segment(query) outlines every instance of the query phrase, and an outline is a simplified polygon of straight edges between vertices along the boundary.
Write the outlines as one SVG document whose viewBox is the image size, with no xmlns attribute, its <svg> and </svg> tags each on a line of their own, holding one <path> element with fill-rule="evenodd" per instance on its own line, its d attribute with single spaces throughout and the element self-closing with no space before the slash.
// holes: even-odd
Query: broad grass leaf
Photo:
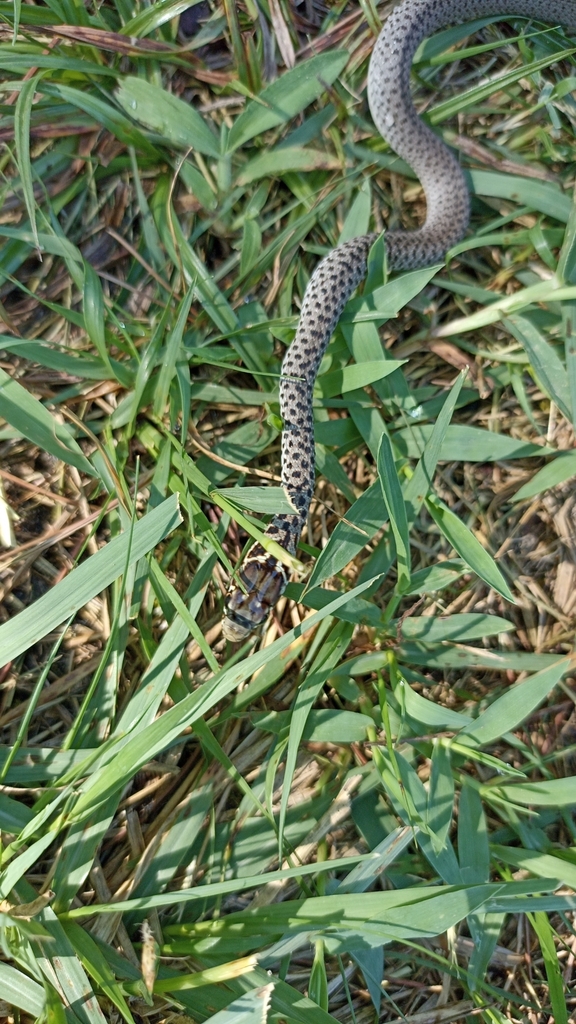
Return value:
<svg viewBox="0 0 576 1024">
<path fill-rule="evenodd" d="M 510 175 L 501 172 L 472 169 L 467 172 L 474 194 L 508 200 L 520 205 L 525 205 L 563 223 L 568 223 L 572 204 L 570 196 L 555 183 Z M 494 80 L 491 80 L 492 92 L 495 86 Z M 522 73 L 526 73 L 526 66 L 523 66 Z"/>
<path fill-rule="evenodd" d="M 469 963 L 468 974 L 470 990 L 475 991 L 483 987 L 485 977 L 501 931 L 506 916 L 500 914 L 480 912 L 468 915 L 467 920 L 473 942 L 473 948 Z"/>
<path fill-rule="evenodd" d="M 56 913 L 66 910 L 86 879 L 93 865 L 97 851 L 112 822 L 118 806 L 118 795 L 114 793 L 109 800 L 95 810 L 89 823 L 73 823 L 68 830 L 60 849 L 52 884 L 56 894 L 53 908 Z"/>
<path fill-rule="evenodd" d="M 414 836 L 414 830 L 406 825 L 397 828 L 373 849 L 370 858 L 354 867 L 338 885 L 337 893 L 355 893 L 364 892 L 372 886 L 384 870 L 391 865 L 413 840 Z"/>
<path fill-rule="evenodd" d="M 564 884 L 576 890 L 576 863 L 553 854 L 542 853 L 538 851 L 511 847 L 506 847 L 492 843 L 491 848 L 492 855 L 505 863 L 521 869 L 526 870 L 535 875 L 554 882 L 554 887 Z"/>
<path fill-rule="evenodd" d="M 431 433 L 425 444 L 424 449 L 413 474 L 403 489 L 409 524 L 414 521 L 432 484 L 438 461 L 440 457 L 445 437 L 465 379 L 465 374 L 461 372 L 452 387 L 435 422 Z M 411 579 L 410 590 L 414 584 Z"/>
<path fill-rule="evenodd" d="M 489 650 L 478 647 L 469 647 L 462 644 L 451 646 L 447 644 L 441 647 L 419 643 L 402 642 L 397 651 L 399 659 L 408 664 L 440 668 L 453 668 L 459 670 L 467 667 L 486 668 L 497 671 L 511 670 L 516 672 L 537 671 L 557 663 L 557 655 L 538 654 L 522 651 Z M 361 665 L 377 662 L 378 655 L 366 655 L 359 659 Z"/>
<path fill-rule="evenodd" d="M 5 778 L 6 782 L 26 785 L 35 782 L 44 782 L 58 778 L 77 763 L 81 763 L 91 751 L 87 749 L 81 750 L 56 750 L 52 748 L 31 748 L 21 747 L 9 769 Z M 5 831 L 18 832 L 34 816 L 28 807 L 20 801 L 19 806 L 19 819 L 23 823 L 17 828 L 2 827 Z M 0 767 L 4 764 L 12 747 L 2 746 L 0 750 Z M 0 794 L 0 815 L 5 801 L 8 800 L 7 807 L 11 807 L 16 802 Z M 85 675 L 89 675 L 95 664 L 89 664 Z"/>
<path fill-rule="evenodd" d="M 435 739 L 432 753 L 430 778 L 427 801 L 426 821 L 430 829 L 434 834 L 432 841 L 434 846 L 438 843 L 438 851 L 444 847 L 452 821 L 455 788 L 451 765 L 449 748 Z"/>
<path fill-rule="evenodd" d="M 481 800 L 477 791 L 471 785 L 463 785 L 458 804 L 458 855 L 462 879 L 465 884 L 473 884 L 485 882 L 489 879 L 490 861 L 490 852 L 486 822 Z"/>
<path fill-rule="evenodd" d="M 565 658 L 557 661 L 549 667 L 529 677 L 522 682 L 511 687 L 474 721 L 469 724 L 459 738 L 463 740 L 465 736 L 478 745 L 488 744 L 499 738 L 506 732 L 513 730 L 537 708 L 571 666 L 570 660 Z"/>
<path fill-rule="evenodd" d="M 489 462 L 517 458 L 540 457 L 544 454 L 552 454 L 552 450 L 532 443 L 522 442 L 510 437 L 480 428 L 456 424 L 447 427 L 437 458 L 441 461 Z M 420 458 L 425 450 L 425 446 L 431 442 L 435 429 L 435 425 L 427 424 L 415 424 L 395 432 L 391 436 L 394 443 L 400 453 L 410 458 Z"/>
<path fill-rule="evenodd" d="M 384 977 L 384 946 L 366 950 L 357 950 L 352 958 L 357 963 L 361 970 L 363 975 L 373 1004 L 376 1012 L 376 1019 L 380 1020 L 380 1013 L 382 997 L 382 984 Z"/>
<path fill-rule="evenodd" d="M 493 15 L 468 21 L 463 25 L 458 25 L 439 31 L 432 36 L 426 39 L 418 46 L 413 59 L 414 63 L 427 63 L 433 66 L 460 59 L 461 48 L 456 51 L 457 44 L 466 39 L 481 29 L 497 20 L 497 16 Z M 484 52 L 484 47 L 481 43 L 466 48 L 466 53 L 470 50 Z M 488 45 L 491 50 L 495 49 L 492 41 Z"/>
<path fill-rule="evenodd" d="M 292 1024 L 337 1024 L 337 1018 L 326 1012 L 309 998 L 287 983 L 276 978 L 274 984 L 271 1002 L 271 1009 L 277 1019 L 282 1019 Z M 255 971 L 254 978 L 263 986 L 270 975 L 260 968 Z"/>
<path fill-rule="evenodd" d="M 357 500 L 347 512 L 345 518 L 338 523 L 334 529 L 328 543 L 316 561 L 306 588 L 307 592 L 320 585 L 327 579 L 337 574 L 372 538 L 388 519 L 388 515 L 380 483 L 377 479 Z"/>
<path fill-rule="evenodd" d="M 348 477 L 344 468 L 334 454 L 317 442 L 316 445 L 316 466 L 318 473 L 328 480 L 337 488 L 350 504 L 355 503 L 357 495 L 355 488 Z"/>
<path fill-rule="evenodd" d="M 286 172 L 323 170 L 337 170 L 340 166 L 340 160 L 323 150 L 293 146 L 284 146 L 263 151 L 244 165 L 237 177 L 237 185 L 243 186 L 262 178 L 271 177 L 282 177 Z"/>
<path fill-rule="evenodd" d="M 36 919 L 50 935 L 50 941 L 34 943 L 36 960 L 39 968 L 51 981 L 60 998 L 62 1008 L 71 1008 L 81 1024 L 106 1024 L 106 1020 L 86 974 L 60 922 L 51 908 L 47 906 L 41 912 Z M 30 901 L 36 897 L 38 893 L 24 880 L 18 887 L 18 897 L 24 901 Z"/>
<path fill-rule="evenodd" d="M 403 711 L 414 724 L 416 732 L 436 732 L 440 730 L 448 730 L 458 732 L 470 722 L 468 717 L 427 699 L 407 684 L 404 679 L 400 679 L 394 690 L 394 695 L 398 700 Z"/>
<path fill-rule="evenodd" d="M 462 318 L 455 318 L 451 320 L 435 332 L 435 337 L 448 337 L 465 332 L 474 331 L 518 313 L 535 303 L 559 302 L 576 299 L 576 286 L 562 286 L 556 275 L 554 277 L 532 284 L 513 293 L 489 302 L 484 307 Z"/>
<path fill-rule="evenodd" d="M 492 884 L 461 886 L 425 886 L 392 891 L 376 891 L 323 896 L 291 901 L 253 909 L 249 916 L 241 912 L 235 912 L 227 916 L 222 928 L 247 929 L 253 934 L 260 935 L 265 942 L 279 933 L 285 938 L 291 935 L 302 935 L 312 939 L 322 937 L 331 953 L 343 951 L 347 941 L 349 949 L 366 949 L 396 940 L 423 938 L 441 933 L 465 918 L 467 914 L 482 907 L 490 899 L 502 890 L 501 884 Z M 267 955 L 275 953 L 273 948 Z"/>
<path fill-rule="evenodd" d="M 160 155 L 159 151 L 135 125 L 111 104 L 88 92 L 73 88 L 57 82 L 54 86 L 63 99 L 92 116 L 97 124 L 101 125 L 108 130 L 121 142 L 136 149 L 153 158 L 158 159 Z"/>
<path fill-rule="evenodd" d="M 397 474 L 392 448 L 387 435 L 382 433 L 378 455 L 378 469 L 380 482 L 394 537 L 396 548 L 398 575 L 397 589 L 401 593 L 409 586 L 411 567 L 411 561 L 408 523 L 405 504 Z"/>
<path fill-rule="evenodd" d="M 326 85 L 330 85 L 336 80 L 347 63 L 349 55 L 347 51 L 337 50 L 329 53 L 316 55 L 283 74 L 274 82 L 264 88 L 256 100 L 251 101 L 237 119 L 229 133 L 228 145 L 230 153 L 251 139 L 273 127 L 287 122 L 325 92 Z"/>
<path fill-rule="evenodd" d="M 114 376 L 114 370 L 110 361 L 106 343 L 105 330 L 105 310 L 102 286 L 99 278 L 90 264 L 85 261 L 84 268 L 84 277 L 85 275 L 83 298 L 84 321 L 87 332 L 110 376 Z"/>
<path fill-rule="evenodd" d="M 308 996 L 318 1005 L 324 1010 L 328 1011 L 328 986 L 325 957 L 325 951 L 324 942 L 320 939 L 316 939 L 314 943 L 314 956 L 308 983 Z"/>
<path fill-rule="evenodd" d="M 563 335 L 565 359 L 570 395 L 570 403 L 573 411 L 572 422 L 572 426 L 576 431 L 576 301 L 564 303 L 562 320 L 563 322 Z"/>
<path fill-rule="evenodd" d="M 205 210 L 214 211 L 218 205 L 218 198 L 216 193 L 214 184 L 208 181 L 206 176 L 199 171 L 193 164 L 191 156 L 187 156 L 179 166 L 179 176 L 184 183 L 188 191 L 201 205 Z M 161 261 L 158 257 L 156 262 L 161 265 Z M 256 223 L 252 221 L 249 223 Z"/>
<path fill-rule="evenodd" d="M 294 514 L 294 508 L 290 502 L 283 487 L 277 486 L 264 487 L 250 486 L 235 486 L 233 487 L 212 491 L 212 495 L 216 495 L 238 507 L 261 513 L 274 515 L 282 513 Z"/>
<path fill-rule="evenodd" d="M 121 987 L 99 947 L 86 929 L 73 922 L 69 921 L 63 926 L 65 932 L 84 968 L 112 1003 L 116 1007 L 127 1024 L 134 1024 L 134 1019 L 125 998 Z"/>
<path fill-rule="evenodd" d="M 387 634 L 391 633 L 390 623 L 386 621 L 382 609 L 372 601 L 359 598 L 352 598 L 336 613 L 339 619 L 358 625 L 370 626 L 381 631 L 385 630 Z M 330 603 L 337 591 L 326 588 L 305 589 L 302 585 L 295 583 L 290 583 L 286 590 L 286 595 L 292 600 L 304 603 L 310 608 L 319 609 Z"/>
<path fill-rule="evenodd" d="M 7 796 L 6 794 L 0 793 L 0 828 L 6 832 L 17 834 L 27 825 L 34 816 L 30 808 L 21 802 Z M 12 780 L 16 772 L 10 769 L 6 775 L 4 781 L 5 783 Z M 8 756 L 11 752 L 11 748 L 4 748 L 3 752 Z M 25 757 L 25 751 L 21 749 L 20 756 Z"/>
<path fill-rule="evenodd" d="M 557 270 L 557 274 L 560 280 L 572 284 L 576 283 L 576 200 L 574 196 L 565 234 L 562 243 L 559 256 Z M 572 80 L 575 88 L 576 88 L 576 80 Z"/>
<path fill-rule="evenodd" d="M 0 873 L 0 899 L 7 898 L 13 889 L 22 878 L 38 860 L 55 838 L 55 834 L 48 831 L 29 846 L 25 850 L 12 860 L 6 866 Z"/>
<path fill-rule="evenodd" d="M 192 105 L 143 78 L 128 76 L 121 80 L 115 94 L 118 101 L 122 107 L 130 116 L 158 134 L 169 144 L 180 148 L 193 149 L 205 155 L 216 158 L 220 156 L 219 140 Z"/>
<path fill-rule="evenodd" d="M 179 904 L 209 899 L 213 897 L 219 898 L 226 894 L 258 889 L 267 884 L 303 877 L 323 871 L 335 871 L 348 869 L 360 862 L 370 859 L 372 854 L 357 854 L 354 856 L 334 859 L 329 862 L 305 864 L 270 872 L 260 873 L 197 886 L 190 890 L 164 893 L 101 904 L 92 904 L 89 909 L 85 907 L 75 908 L 61 915 L 63 921 L 74 920 L 95 915 L 103 915 L 124 912 L 148 911 L 163 906 L 175 906 Z"/>
<path fill-rule="evenodd" d="M 572 777 L 558 778 L 532 782 L 516 783 L 512 781 L 500 783 L 494 790 L 505 799 L 526 806 L 570 807 L 576 805 L 576 785 L 573 775 Z M 494 787 L 489 787 L 491 791 Z"/>
<path fill-rule="evenodd" d="M 480 543 L 464 523 L 441 502 L 435 497 L 426 499 L 426 504 L 432 518 L 442 533 L 457 552 L 461 556 L 480 578 L 507 600 L 514 604 L 515 600 L 504 577 L 492 557 Z"/>
<path fill-rule="evenodd" d="M 502 617 L 481 613 L 457 613 L 446 617 L 425 616 L 404 618 L 398 622 L 402 637 L 409 640 L 420 639 L 430 643 L 448 640 L 469 640 L 508 631 L 514 630 L 514 624 Z"/>
<path fill-rule="evenodd" d="M 348 743 L 365 741 L 367 735 L 367 729 L 374 726 L 373 718 L 365 714 L 341 709 L 312 709 L 309 713 L 302 734 L 302 739 L 314 742 Z M 251 718 L 255 728 L 279 734 L 290 725 L 292 712 L 288 711 L 254 713 Z"/>
<path fill-rule="evenodd" d="M 54 69 L 58 71 L 68 71 L 88 76 L 109 77 L 115 77 L 114 73 L 109 66 L 104 64 L 100 65 L 94 62 L 66 56 L 60 51 L 57 56 L 49 55 L 36 52 L 27 54 L 23 52 L 10 52 L 13 47 L 0 46 L 0 61 L 3 71 L 7 71 L 24 76 L 32 68 Z"/>
<path fill-rule="evenodd" d="M 110 372 L 98 357 L 86 355 L 79 356 L 73 350 L 69 350 L 64 347 L 55 347 L 41 339 L 36 340 L 16 339 L 9 335 L 0 334 L 0 344 L 3 350 L 15 352 L 29 360 L 70 375 L 88 379 L 103 380 L 109 380 Z M 125 365 L 115 360 L 109 360 L 114 369 L 114 375 L 120 380 L 119 374 Z M 125 386 L 129 386 L 130 379 L 126 377 L 123 381 Z"/>
<path fill-rule="evenodd" d="M 4 370 L 0 369 L 0 415 L 23 436 L 60 460 L 76 467 L 80 471 L 94 477 L 97 471 L 84 455 L 79 445 L 67 427 L 59 422 L 42 404 L 21 385 L 10 377 Z"/>
<path fill-rule="evenodd" d="M 470 570 L 460 559 L 451 559 L 425 568 L 412 573 L 408 594 L 430 593 L 450 586 Z"/>
<path fill-rule="evenodd" d="M 509 500 L 515 502 L 529 499 L 576 476 L 576 453 L 571 451 L 558 452 L 560 453 L 534 475 L 530 481 L 522 486 Z"/>
<path fill-rule="evenodd" d="M 175 377 L 178 360 L 182 354 L 183 338 L 194 293 L 194 288 L 190 286 L 178 306 L 178 312 L 175 323 L 167 333 L 162 349 L 161 358 L 161 367 L 154 390 L 154 400 L 153 409 L 155 416 L 161 419 L 167 404 L 169 393 Z M 188 406 L 182 408 L 183 429 L 184 437 L 187 433 L 188 415 Z"/>
<path fill-rule="evenodd" d="M 201 0 L 155 0 L 153 7 L 142 9 L 137 15 L 126 22 L 119 31 L 128 36 L 142 39 L 167 22 L 176 18 L 186 10 L 203 1 Z"/>
<path fill-rule="evenodd" d="M 371 194 L 370 179 L 366 178 L 359 189 L 351 205 L 345 218 L 343 226 L 338 239 L 338 245 L 360 236 L 368 233 L 369 229 L 371 210 Z"/>
<path fill-rule="evenodd" d="M 416 940 L 439 934 L 463 920 L 469 913 L 482 907 L 488 897 L 493 894 L 497 886 L 480 885 L 454 888 L 446 887 L 447 891 L 437 890 L 434 896 L 424 896 L 425 888 L 419 890 L 420 899 L 412 900 L 408 903 L 385 908 L 377 893 L 355 894 L 351 897 L 339 897 L 357 901 L 357 913 L 353 916 L 361 920 L 350 920 L 346 927 L 346 906 L 338 923 L 336 919 L 337 902 L 334 907 L 334 921 L 328 935 L 324 934 L 327 950 L 333 952 L 377 946 L 391 941 Z"/>
<path fill-rule="evenodd" d="M 576 897 L 569 895 L 557 895 L 552 892 L 544 896 L 539 895 L 527 896 L 518 895 L 511 897 L 502 896 L 493 898 L 487 901 L 488 912 L 504 914 L 515 913 L 531 913 L 537 910 L 541 910 L 551 913 L 568 913 L 576 909 Z M 542 879 L 538 886 L 536 892 L 540 893 L 555 887 L 554 879 Z"/>
<path fill-rule="evenodd" d="M 357 447 L 361 442 L 361 435 L 356 425 L 350 417 L 345 419 L 339 419 L 317 420 L 315 424 L 315 437 L 317 441 L 331 448 L 350 450 Z"/>
<path fill-rule="evenodd" d="M 0 961 L 0 989 L 3 999 L 13 1007 L 20 1009 L 35 1017 L 40 1017 L 45 1009 L 45 990 L 38 982 L 6 963 Z"/>
<path fill-rule="evenodd" d="M 337 396 L 356 389 L 365 387 L 386 377 L 404 364 L 406 360 L 370 360 L 357 364 L 353 364 L 324 374 L 318 378 L 316 388 L 321 398 L 325 399 Z"/>
<path fill-rule="evenodd" d="M 178 507 L 177 496 L 171 496 L 136 523 L 131 534 L 127 532 L 116 537 L 103 548 L 74 569 L 58 584 L 8 622 L 0 626 L 0 665 L 9 662 L 67 619 L 72 614 L 107 587 L 123 573 L 127 565 L 135 562 L 163 540 L 182 520 Z"/>
<path fill-rule="evenodd" d="M 463 742 L 460 742 L 458 738 L 446 739 L 441 740 L 448 744 L 453 752 L 467 760 L 471 760 L 480 765 L 488 769 L 491 773 L 495 773 L 500 776 L 505 776 L 523 779 L 526 779 L 526 773 L 515 767 L 484 751 Z"/>
<path fill-rule="evenodd" d="M 365 316 L 373 320 L 375 311 L 384 319 L 393 317 L 420 293 L 441 268 L 440 264 L 434 266 L 406 272 L 395 277 L 368 294 L 352 299 L 347 303 L 339 322 L 340 326 L 362 321 Z"/>
<path fill-rule="evenodd" d="M 63 258 L 74 283 L 81 293 L 84 286 L 84 260 L 78 248 L 67 238 L 61 233 L 57 234 L 49 230 L 38 232 L 36 236 L 26 228 L 11 228 L 6 225 L 0 224 L 0 235 L 14 240 L 23 246 L 39 248 L 41 253 L 46 252 Z M 60 314 L 73 323 L 81 322 L 79 314 L 62 306 L 57 307 Z M 23 252 L 21 246 L 17 246 L 18 252 L 18 257 L 11 269 L 20 265 L 29 254 Z M 3 273 L 10 272 L 10 266 L 6 266 L 6 261 L 4 261 Z"/>
<path fill-rule="evenodd" d="M 554 1024 L 568 1024 L 568 1011 L 566 1001 L 564 980 L 561 972 L 557 949 L 554 939 L 554 933 L 547 915 L 543 911 L 538 911 L 532 915 L 528 915 L 534 929 L 537 935 L 542 953 L 548 983 L 550 1003 L 552 1009 Z"/>
<path fill-rule="evenodd" d="M 36 220 L 36 205 L 34 201 L 32 173 L 30 157 L 30 130 L 31 110 L 39 81 L 42 77 L 42 72 L 22 81 L 14 112 L 14 132 L 17 161 L 20 177 L 20 182 L 31 227 L 36 246 L 38 246 L 38 236 Z"/>
<path fill-rule="evenodd" d="M 251 972 L 257 964 L 256 956 L 251 955 L 199 971 L 186 974 L 175 975 L 170 978 L 157 979 L 154 984 L 154 994 L 169 992 L 180 992 L 204 987 L 210 985 L 223 983 Z"/>
<path fill-rule="evenodd" d="M 256 263 L 261 253 L 262 247 L 262 231 L 256 219 L 252 217 L 246 219 L 243 228 L 243 232 L 241 245 L 240 272 L 241 276 L 245 276 Z"/>
<path fill-rule="evenodd" d="M 190 619 L 195 620 L 203 601 L 207 587 L 211 579 L 217 555 L 212 552 L 199 563 L 184 601 L 187 612 L 186 619 L 177 614 L 161 637 L 160 642 L 139 681 L 139 686 L 116 721 L 114 733 L 118 735 L 126 734 L 151 722 L 155 718 L 161 703 L 174 679 L 178 664 L 190 635 Z"/>
<path fill-rule="evenodd" d="M 529 316 L 509 315 L 503 322 L 513 336 L 522 344 L 530 360 L 530 363 L 537 381 L 550 399 L 556 403 L 563 414 L 568 420 L 572 419 L 570 388 L 565 367 L 554 349 L 545 338 L 529 317 Z"/>
</svg>

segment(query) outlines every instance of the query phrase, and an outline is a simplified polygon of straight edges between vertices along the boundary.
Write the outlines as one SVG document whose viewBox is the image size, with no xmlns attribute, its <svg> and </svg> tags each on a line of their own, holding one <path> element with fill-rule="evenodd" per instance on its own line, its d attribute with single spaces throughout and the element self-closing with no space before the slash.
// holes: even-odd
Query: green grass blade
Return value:
<svg viewBox="0 0 576 1024">
<path fill-rule="evenodd" d="M 426 499 L 428 511 L 442 533 L 457 552 L 477 574 L 482 579 L 506 599 L 514 604 L 515 600 L 504 577 L 492 557 L 480 543 L 464 523 L 440 501 L 435 497 Z"/>
<path fill-rule="evenodd" d="M 116 92 L 116 98 L 122 107 L 130 116 L 158 134 L 170 145 L 188 150 L 192 147 L 199 152 L 215 158 L 219 157 L 220 151 L 219 141 L 198 111 L 190 104 L 143 78 L 128 76 L 121 80 Z"/>
<path fill-rule="evenodd" d="M 64 926 L 64 930 L 76 953 L 88 974 L 117 1009 L 127 1024 L 134 1024 L 134 1019 L 120 986 L 101 951 L 88 932 L 73 922 L 67 922 Z"/>
<path fill-rule="evenodd" d="M 0 664 L 4 664 L 16 657 L 56 627 L 117 579 L 125 568 L 130 538 L 128 534 L 122 534 L 111 541 L 106 546 L 75 569 L 52 589 L 23 611 L 13 620 L 0 626 Z M 182 521 L 176 496 L 172 496 L 137 522 L 134 527 L 131 540 L 129 564 L 133 564 L 167 536 Z"/>
<path fill-rule="evenodd" d="M 482 745 L 492 742 L 505 732 L 513 730 L 538 707 L 563 676 L 570 668 L 570 660 L 563 659 L 510 688 L 473 722 L 466 727 L 460 738 L 465 736 Z"/>
<path fill-rule="evenodd" d="M 0 989 L 3 999 L 13 1007 L 20 1009 L 38 1018 L 45 1010 L 45 991 L 43 987 L 20 971 L 3 962 L 0 962 Z"/>
<path fill-rule="evenodd" d="M 36 205 L 34 201 L 32 172 L 30 158 L 30 130 L 31 110 L 38 84 L 43 74 L 37 74 L 23 82 L 15 107 L 14 126 L 15 143 L 22 190 L 36 248 L 39 248 L 38 234 L 36 219 Z"/>
<path fill-rule="evenodd" d="M 21 385 L 10 377 L 4 370 L 0 369 L 0 415 L 23 436 L 62 461 L 74 466 L 80 471 L 94 477 L 97 473 L 92 465 L 84 455 L 80 447 L 66 426 L 58 422 L 39 401 L 35 398 Z"/>
<path fill-rule="evenodd" d="M 569 1019 L 566 1001 L 564 984 L 556 947 L 554 941 L 554 934 L 547 915 L 543 911 L 538 911 L 534 914 L 528 916 L 537 934 L 542 953 L 549 989 L 550 1003 L 555 1024 L 568 1024 Z"/>
<path fill-rule="evenodd" d="M 299 64 L 262 90 L 257 100 L 253 100 L 239 116 L 231 129 L 228 140 L 228 146 L 230 153 L 251 139 L 269 129 L 288 121 L 325 92 L 326 85 L 330 85 L 337 79 L 347 62 L 349 54 L 345 51 L 332 51 L 331 53 L 319 54 Z"/>
<path fill-rule="evenodd" d="M 378 466 L 380 482 L 390 521 L 396 546 L 398 580 L 397 585 L 398 592 L 401 593 L 408 589 L 410 581 L 411 565 L 410 545 L 407 512 L 398 477 L 391 445 L 387 435 L 383 432 L 378 453 Z"/>
</svg>

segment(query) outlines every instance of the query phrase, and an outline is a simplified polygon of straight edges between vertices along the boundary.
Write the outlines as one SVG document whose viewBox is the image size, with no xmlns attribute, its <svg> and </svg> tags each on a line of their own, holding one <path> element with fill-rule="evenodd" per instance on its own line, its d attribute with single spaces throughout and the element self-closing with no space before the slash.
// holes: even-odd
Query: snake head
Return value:
<svg viewBox="0 0 576 1024">
<path fill-rule="evenodd" d="M 226 600 L 226 615 L 223 621 L 222 628 L 224 637 L 231 642 L 238 642 L 244 639 L 266 619 L 270 611 L 285 590 L 288 580 L 286 569 L 281 562 L 261 549 L 261 553 L 255 554 L 247 558 L 239 574 L 242 587 L 235 585 L 231 588 Z"/>
</svg>

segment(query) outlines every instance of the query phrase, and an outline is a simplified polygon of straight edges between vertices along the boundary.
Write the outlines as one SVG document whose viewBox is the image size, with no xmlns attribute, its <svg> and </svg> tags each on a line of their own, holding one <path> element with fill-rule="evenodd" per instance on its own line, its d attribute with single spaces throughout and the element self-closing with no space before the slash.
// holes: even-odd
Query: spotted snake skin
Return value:
<svg viewBox="0 0 576 1024">
<path fill-rule="evenodd" d="M 472 0 L 403 0 L 389 17 L 375 45 L 368 72 L 368 97 L 372 117 L 381 135 L 418 175 L 426 196 L 427 211 L 425 223 L 416 231 L 392 230 L 385 235 L 388 267 L 393 270 L 419 268 L 443 260 L 448 249 L 462 240 L 469 222 L 469 195 L 461 168 L 447 146 L 418 117 L 410 94 L 410 74 L 413 55 L 422 40 L 441 28 L 485 16 L 535 18 L 576 32 L 576 0 Z M 352 239 L 334 249 L 317 266 L 305 292 L 296 337 L 286 353 L 281 369 L 280 408 L 283 423 L 282 446 L 282 485 L 295 513 L 275 515 L 264 535 L 294 555 L 306 520 L 315 484 L 312 391 L 320 363 L 347 300 L 366 275 L 368 251 L 378 235 L 370 234 Z M 264 621 L 289 582 L 286 567 L 257 542 L 248 552 L 239 571 L 240 586 L 233 580 L 227 599 L 222 633 L 228 640 L 238 642 Z"/>
</svg>

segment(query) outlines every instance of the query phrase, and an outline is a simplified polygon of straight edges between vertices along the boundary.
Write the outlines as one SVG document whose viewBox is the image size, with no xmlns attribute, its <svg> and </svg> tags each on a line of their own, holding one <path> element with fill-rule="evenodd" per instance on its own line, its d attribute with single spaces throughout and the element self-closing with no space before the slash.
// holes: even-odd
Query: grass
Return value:
<svg viewBox="0 0 576 1024">
<path fill-rule="evenodd" d="M 341 239 L 398 222 L 414 227 L 423 213 L 423 195 L 410 170 L 374 135 L 364 98 L 367 61 L 385 4 L 215 3 L 190 39 L 177 37 L 179 0 L 141 6 L 122 0 L 92 6 L 52 0 L 46 6 L 1 2 L 2 143 L 0 403 L 1 565 L 0 1013 L 8 1019 L 94 1024 L 108 1020 L 280 1021 L 321 1024 L 332 1021 L 569 1021 L 575 1013 L 576 898 L 574 596 L 576 209 L 574 205 L 574 47 L 559 29 L 523 23 L 448 29 L 420 48 L 414 71 L 418 103 L 468 168 L 473 202 L 472 230 L 445 265 L 384 279 L 382 242 L 375 244 L 365 289 L 349 302 L 320 371 L 316 401 L 318 479 L 310 523 L 299 550 L 296 577 L 263 634 L 234 649 L 222 639 L 220 622 L 227 581 L 265 515 L 281 507 L 277 385 L 281 355 L 295 328 L 298 306 L 314 264 Z"/>
</svg>

